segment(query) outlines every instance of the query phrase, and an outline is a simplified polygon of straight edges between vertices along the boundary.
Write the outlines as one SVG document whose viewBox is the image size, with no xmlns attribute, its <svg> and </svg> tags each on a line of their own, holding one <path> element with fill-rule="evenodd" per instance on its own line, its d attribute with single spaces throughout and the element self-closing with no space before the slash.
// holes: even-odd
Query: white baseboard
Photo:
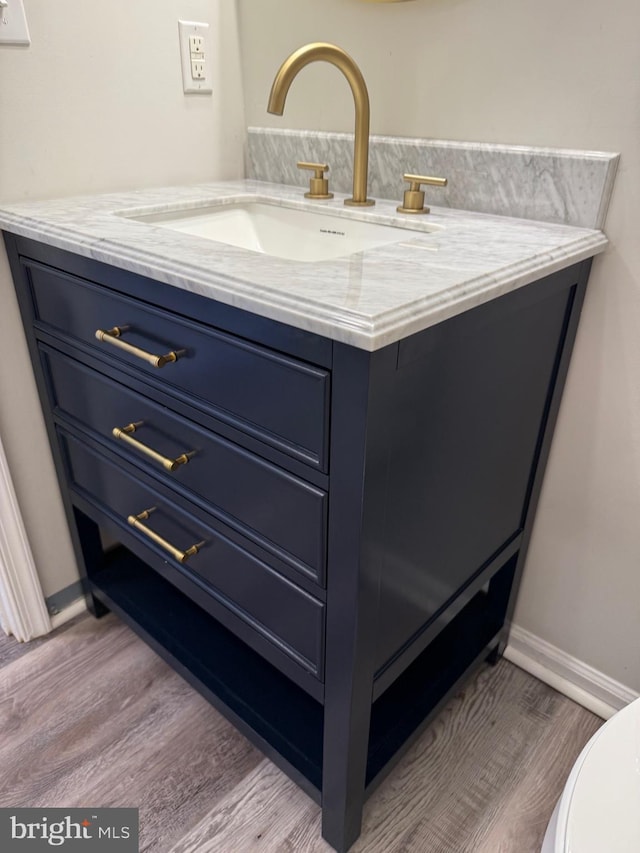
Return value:
<svg viewBox="0 0 640 853">
<path fill-rule="evenodd" d="M 607 719 L 638 697 L 638 693 L 517 625 L 512 625 L 504 657 L 508 660 L 602 718 Z"/>
<path fill-rule="evenodd" d="M 53 629 L 59 627 L 87 610 L 85 600 L 82 598 L 71 603 L 65 607 L 58 613 L 50 617 L 51 625 Z"/>
</svg>

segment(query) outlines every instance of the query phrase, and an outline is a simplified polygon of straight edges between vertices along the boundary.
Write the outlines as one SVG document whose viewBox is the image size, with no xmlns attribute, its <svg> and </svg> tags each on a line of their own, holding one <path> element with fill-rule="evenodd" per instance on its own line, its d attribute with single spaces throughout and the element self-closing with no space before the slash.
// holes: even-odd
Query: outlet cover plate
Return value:
<svg viewBox="0 0 640 853">
<path fill-rule="evenodd" d="M 212 70 L 214 58 L 210 35 L 209 23 L 205 23 L 179 20 L 179 35 L 182 71 L 183 89 L 184 93 L 207 94 L 212 94 Z M 204 65 L 204 77 L 195 80 L 192 75 L 192 58 L 190 48 L 190 36 L 199 36 L 203 38 L 203 52 L 197 58 L 198 66 Z"/>
<path fill-rule="evenodd" d="M 8 0 L 8 5 L 0 9 L 0 44 L 9 44 L 26 46 L 31 44 L 31 41 L 24 9 L 23 0 Z"/>
</svg>

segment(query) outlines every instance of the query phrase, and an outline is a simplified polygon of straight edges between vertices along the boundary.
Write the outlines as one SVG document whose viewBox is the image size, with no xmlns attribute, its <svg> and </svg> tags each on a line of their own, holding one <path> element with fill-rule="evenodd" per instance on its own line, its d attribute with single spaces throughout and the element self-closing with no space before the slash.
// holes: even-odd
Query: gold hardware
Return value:
<svg viewBox="0 0 640 853">
<path fill-rule="evenodd" d="M 367 198 L 370 108 L 367 88 L 361 72 L 354 60 L 342 49 L 332 44 L 319 42 L 306 45 L 293 52 L 283 63 L 277 73 L 272 86 L 267 109 L 270 114 L 282 115 L 290 85 L 301 69 L 310 63 L 317 61 L 325 61 L 337 67 L 347 79 L 353 94 L 355 106 L 355 126 L 353 176 L 353 197 L 344 201 L 344 205 L 361 206 L 372 206 L 376 201 Z"/>
<path fill-rule="evenodd" d="M 138 429 L 145 423 L 144 422 L 133 422 L 121 428 L 115 426 L 112 430 L 112 435 L 116 438 L 128 444 L 137 450 L 160 464 L 168 471 L 172 472 L 181 465 L 187 464 L 189 460 L 194 454 L 194 452 L 184 453 L 173 459 L 164 456 L 131 436 Z"/>
<path fill-rule="evenodd" d="M 414 214 L 424 214 L 429 213 L 430 209 L 424 205 L 425 193 L 420 188 L 421 184 L 425 184 L 442 187 L 446 186 L 448 182 L 446 178 L 443 178 L 410 174 L 404 174 L 403 180 L 410 183 L 409 189 L 404 191 L 404 198 L 403 205 L 397 207 L 397 211 L 401 213 Z"/>
<path fill-rule="evenodd" d="M 324 172 L 329 170 L 329 165 L 303 161 L 299 161 L 296 166 L 300 169 L 314 170 L 315 176 L 310 178 L 310 190 L 304 194 L 306 198 L 315 199 L 330 199 L 334 197 L 333 193 L 330 193 L 328 189 L 328 180 L 324 176 Z"/>
<path fill-rule="evenodd" d="M 182 564 L 190 557 L 198 553 L 205 543 L 204 541 L 194 544 L 184 551 L 182 551 L 172 545 L 158 534 L 142 523 L 142 521 L 147 520 L 156 507 L 152 507 L 136 515 L 129 515 L 127 519 L 128 523 L 134 527 L 170 554 L 176 561 Z"/>
<path fill-rule="evenodd" d="M 111 329 L 107 330 L 96 329 L 95 336 L 99 341 L 108 343 L 129 353 L 141 359 L 157 368 L 161 368 L 166 364 L 178 361 L 178 353 L 174 351 L 158 356 L 126 342 L 120 339 L 123 333 L 131 327 L 125 326 L 116 326 Z"/>
</svg>

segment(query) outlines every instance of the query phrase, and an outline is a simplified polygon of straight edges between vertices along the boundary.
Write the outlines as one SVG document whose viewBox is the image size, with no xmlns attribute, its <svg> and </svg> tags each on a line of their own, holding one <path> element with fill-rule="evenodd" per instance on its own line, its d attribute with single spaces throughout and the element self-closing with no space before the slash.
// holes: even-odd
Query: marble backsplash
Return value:
<svg viewBox="0 0 640 853">
<path fill-rule="evenodd" d="M 403 190 L 409 186 L 403 182 L 403 172 L 446 177 L 449 185 L 444 188 L 425 187 L 427 205 L 481 212 L 596 229 L 603 228 L 620 155 L 611 153 L 381 136 L 371 136 L 370 141 L 369 176 L 369 196 L 402 201 Z M 264 128 L 248 128 L 247 178 L 303 187 L 308 186 L 309 173 L 296 169 L 297 160 L 308 160 L 328 163 L 331 190 L 347 193 L 351 191 L 353 139 L 351 134 Z"/>
</svg>

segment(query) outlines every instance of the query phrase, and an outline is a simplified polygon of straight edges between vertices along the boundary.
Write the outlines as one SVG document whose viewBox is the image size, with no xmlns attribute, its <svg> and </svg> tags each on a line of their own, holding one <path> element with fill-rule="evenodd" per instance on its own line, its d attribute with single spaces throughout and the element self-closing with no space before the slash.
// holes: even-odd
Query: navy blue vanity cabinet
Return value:
<svg viewBox="0 0 640 853">
<path fill-rule="evenodd" d="M 504 648 L 591 262 L 575 265 L 372 353 L 346 345 L 30 240 L 5 234 L 10 261 L 70 527 L 92 613 L 115 612 L 323 807 L 323 837 L 341 853 L 359 837 L 363 802 L 458 687 L 484 662 L 497 660 Z"/>
</svg>

